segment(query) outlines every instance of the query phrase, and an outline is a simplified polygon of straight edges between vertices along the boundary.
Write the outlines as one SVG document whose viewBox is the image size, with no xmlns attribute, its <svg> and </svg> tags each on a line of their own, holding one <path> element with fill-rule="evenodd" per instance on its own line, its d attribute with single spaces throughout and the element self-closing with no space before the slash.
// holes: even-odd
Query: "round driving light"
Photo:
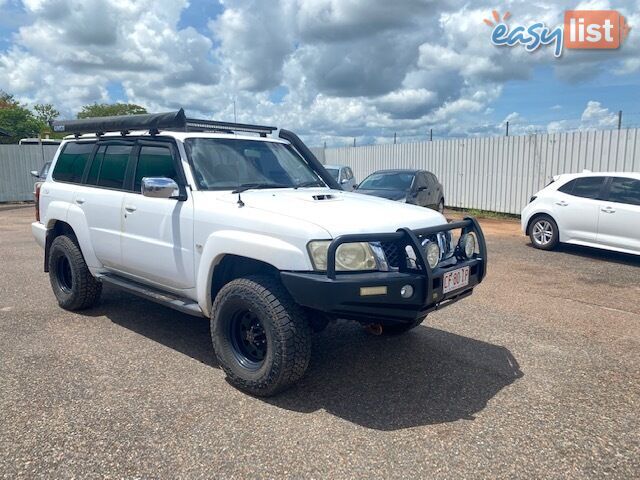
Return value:
<svg viewBox="0 0 640 480">
<path fill-rule="evenodd" d="M 412 297 L 414 292 L 414 288 L 410 285 L 405 285 L 401 288 L 400 292 L 402 297 L 403 298 L 407 299 Z"/>
<path fill-rule="evenodd" d="M 466 234 L 461 237 L 460 242 L 461 249 L 464 254 L 465 258 L 471 258 L 475 252 L 476 246 L 476 241 L 474 235 L 470 234 Z"/>
<path fill-rule="evenodd" d="M 427 260 L 429 267 L 433 269 L 437 266 L 440 261 L 441 256 L 441 252 L 440 248 L 437 243 L 428 240 L 423 243 L 425 249 Z"/>
</svg>

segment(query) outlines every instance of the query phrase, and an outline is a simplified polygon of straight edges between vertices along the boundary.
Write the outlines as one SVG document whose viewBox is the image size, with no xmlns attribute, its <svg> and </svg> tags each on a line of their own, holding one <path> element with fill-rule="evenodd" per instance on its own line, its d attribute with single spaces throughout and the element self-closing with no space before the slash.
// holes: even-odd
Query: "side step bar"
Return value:
<svg viewBox="0 0 640 480">
<path fill-rule="evenodd" d="M 139 283 L 134 281 L 110 274 L 106 274 L 99 277 L 102 282 L 112 286 L 126 291 L 140 297 L 147 299 L 189 315 L 200 317 L 205 317 L 197 302 L 190 299 L 180 297 Z"/>
</svg>

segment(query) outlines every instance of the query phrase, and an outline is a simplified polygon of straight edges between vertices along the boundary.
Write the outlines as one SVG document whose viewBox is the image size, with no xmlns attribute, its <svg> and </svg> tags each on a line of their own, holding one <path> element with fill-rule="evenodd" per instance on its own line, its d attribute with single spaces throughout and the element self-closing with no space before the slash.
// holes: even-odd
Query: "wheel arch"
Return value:
<svg viewBox="0 0 640 480">
<path fill-rule="evenodd" d="M 206 304 L 210 307 L 218 293 L 224 285 L 235 279 L 251 275 L 267 275 L 279 278 L 279 270 L 273 265 L 264 261 L 244 256 L 233 254 L 220 254 L 213 263 L 209 277 L 209 283 L 207 287 L 207 297 Z"/>
<path fill-rule="evenodd" d="M 56 219 L 49 219 L 46 225 L 47 229 L 45 242 L 44 255 L 44 272 L 49 272 L 49 263 L 50 249 L 53 242 L 56 238 L 62 235 L 72 236 L 77 242 L 77 237 L 73 228 L 70 224 L 62 220 Z"/>
<path fill-rule="evenodd" d="M 538 212 L 532 215 L 529 219 L 526 226 L 526 235 L 530 235 L 531 231 L 531 226 L 533 225 L 534 221 L 541 217 L 549 217 L 556 225 L 557 227 L 558 223 L 557 220 L 550 213 L 542 211 L 543 212 Z M 558 230 L 559 232 L 559 227 Z"/>
<path fill-rule="evenodd" d="M 55 238 L 61 235 L 67 235 L 72 236 L 79 247 L 85 261 L 90 270 L 93 268 L 100 268 L 101 264 L 95 255 L 93 248 L 90 241 L 88 226 L 84 214 L 80 218 L 68 216 L 65 220 L 53 217 L 46 220 L 45 255 L 45 272 L 48 272 L 48 266 L 49 252 L 51 244 Z"/>
</svg>

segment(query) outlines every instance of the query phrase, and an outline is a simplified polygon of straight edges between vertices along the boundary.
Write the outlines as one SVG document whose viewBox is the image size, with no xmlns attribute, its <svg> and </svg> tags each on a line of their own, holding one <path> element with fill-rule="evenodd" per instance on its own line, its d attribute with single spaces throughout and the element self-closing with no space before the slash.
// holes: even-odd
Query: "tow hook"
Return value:
<svg viewBox="0 0 640 480">
<path fill-rule="evenodd" d="M 383 331 L 383 326 L 380 324 L 369 324 L 364 327 L 367 332 L 373 335 L 378 336 L 382 335 Z"/>
</svg>

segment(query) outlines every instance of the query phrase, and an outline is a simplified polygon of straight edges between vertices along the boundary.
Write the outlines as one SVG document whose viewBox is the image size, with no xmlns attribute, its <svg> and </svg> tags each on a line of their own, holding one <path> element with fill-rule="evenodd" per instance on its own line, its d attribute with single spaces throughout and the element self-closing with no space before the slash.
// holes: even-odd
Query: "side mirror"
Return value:
<svg viewBox="0 0 640 480">
<path fill-rule="evenodd" d="M 354 190 L 358 188 L 359 184 L 358 183 L 354 183 L 353 188 Z"/>
<path fill-rule="evenodd" d="M 340 184 L 344 185 L 345 184 L 349 181 L 346 179 L 342 179 L 340 182 Z"/>
<path fill-rule="evenodd" d="M 179 188 L 176 182 L 170 178 L 162 177 L 144 177 L 142 179 L 141 192 L 143 196 L 154 198 L 176 198 L 180 196 Z"/>
<path fill-rule="evenodd" d="M 35 170 L 31 170 L 33 171 L 30 171 L 30 173 L 33 177 L 38 178 L 39 178 L 39 171 Z"/>
<path fill-rule="evenodd" d="M 417 192 L 421 192 L 427 190 L 427 187 L 425 186 L 421 186 L 417 188 Z"/>
</svg>

